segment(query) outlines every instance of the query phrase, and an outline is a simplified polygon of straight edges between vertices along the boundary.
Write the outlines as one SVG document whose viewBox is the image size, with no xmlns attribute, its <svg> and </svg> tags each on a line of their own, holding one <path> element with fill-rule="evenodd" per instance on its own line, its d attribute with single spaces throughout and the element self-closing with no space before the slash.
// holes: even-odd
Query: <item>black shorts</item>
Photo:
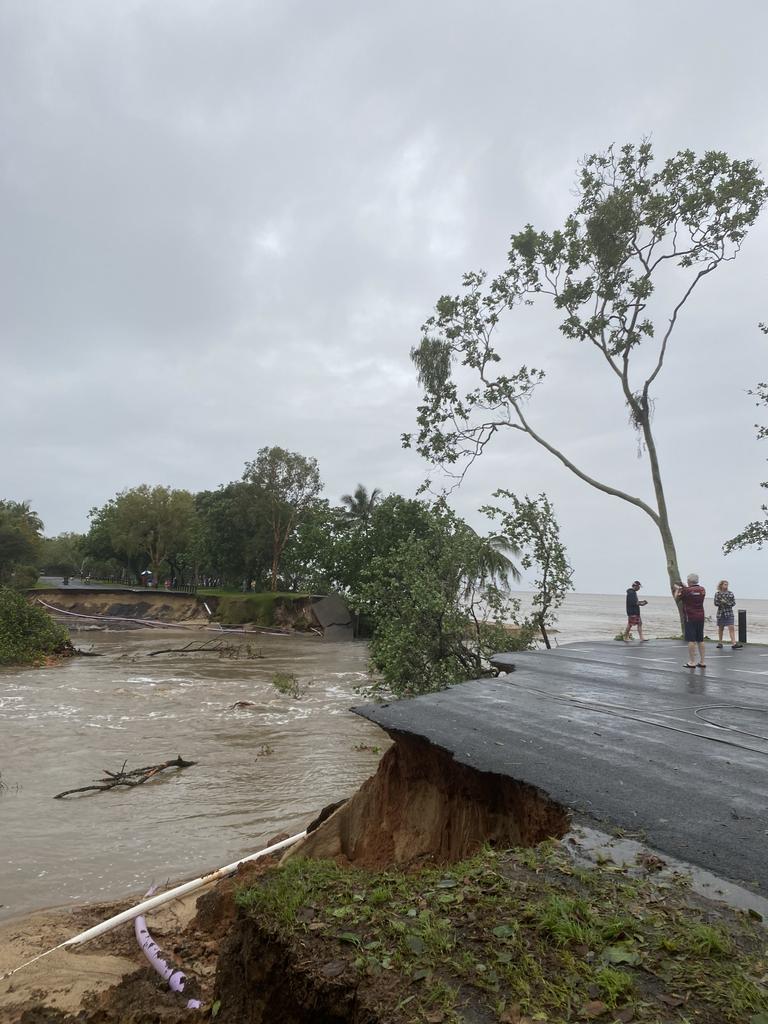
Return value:
<svg viewBox="0 0 768 1024">
<path fill-rule="evenodd" d="M 685 640 L 688 642 L 703 642 L 704 638 L 704 621 L 685 621 Z"/>
</svg>

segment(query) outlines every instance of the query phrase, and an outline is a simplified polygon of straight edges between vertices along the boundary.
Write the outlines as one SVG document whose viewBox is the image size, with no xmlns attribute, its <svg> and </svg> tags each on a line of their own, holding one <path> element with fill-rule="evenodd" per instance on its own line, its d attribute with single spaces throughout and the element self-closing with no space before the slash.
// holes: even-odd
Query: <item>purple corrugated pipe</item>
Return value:
<svg viewBox="0 0 768 1024">
<path fill-rule="evenodd" d="M 162 951 L 149 933 L 144 916 L 140 916 L 134 919 L 135 935 L 140 947 L 150 964 L 163 980 L 167 982 L 171 990 L 179 993 L 183 992 L 188 978 L 181 969 L 170 966 L 164 958 Z M 187 1008 L 194 1009 L 200 1008 L 202 1001 L 195 999 L 188 999 Z M 146 897 L 152 896 L 156 889 L 153 885 L 146 894 Z"/>
</svg>

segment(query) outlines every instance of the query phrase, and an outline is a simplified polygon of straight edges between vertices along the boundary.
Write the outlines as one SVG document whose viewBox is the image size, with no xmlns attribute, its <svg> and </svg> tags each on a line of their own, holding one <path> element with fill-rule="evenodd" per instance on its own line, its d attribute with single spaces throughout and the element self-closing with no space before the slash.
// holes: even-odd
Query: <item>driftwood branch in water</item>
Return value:
<svg viewBox="0 0 768 1024">
<path fill-rule="evenodd" d="M 167 648 L 149 652 L 147 656 L 154 656 L 169 653 L 186 653 L 213 652 L 219 651 L 222 641 L 210 639 L 202 642 L 198 641 L 190 641 L 182 647 L 176 648 Z"/>
<path fill-rule="evenodd" d="M 176 759 L 169 760 L 161 764 L 147 766 L 126 772 L 126 761 L 117 773 L 103 768 L 106 777 L 96 784 L 68 790 L 55 795 L 53 799 L 59 799 L 71 794 L 93 791 L 105 791 L 120 786 L 136 787 L 143 784 L 164 770 L 171 768 L 181 769 L 193 766 L 198 762 L 186 761 L 179 754 Z"/>
<path fill-rule="evenodd" d="M 241 657 L 254 659 L 263 657 L 261 650 L 253 648 L 250 643 L 242 644 L 233 644 L 224 640 L 212 638 L 204 642 L 196 641 L 191 641 L 182 647 L 161 649 L 149 652 L 147 656 L 154 656 L 172 653 L 190 654 L 201 653 L 215 653 L 232 658 L 237 658 Z"/>
</svg>

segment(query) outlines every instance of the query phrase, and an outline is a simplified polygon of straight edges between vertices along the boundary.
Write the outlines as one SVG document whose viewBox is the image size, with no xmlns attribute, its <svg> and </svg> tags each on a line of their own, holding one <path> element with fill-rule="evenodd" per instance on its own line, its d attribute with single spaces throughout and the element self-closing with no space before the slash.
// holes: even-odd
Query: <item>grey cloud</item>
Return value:
<svg viewBox="0 0 768 1024">
<path fill-rule="evenodd" d="M 280 443 L 317 456 L 331 497 L 358 482 L 411 493 L 429 469 L 399 447 L 399 433 L 412 428 L 418 391 L 407 354 L 439 293 L 455 291 L 466 268 L 502 269 L 508 234 L 528 222 L 554 227 L 569 210 L 576 162 L 587 151 L 651 134 L 659 157 L 686 146 L 766 159 L 763 53 L 768 13 L 758 4 L 705 2 L 467 3 L 370 5 L 136 0 L 121 5 L 11 0 L 0 11 L 0 340 L 5 394 L 0 413 L 3 496 L 30 497 L 52 531 L 84 528 L 86 510 L 121 488 L 144 480 L 199 488 L 237 477 L 260 445 Z M 757 512 L 763 455 L 751 436 L 755 413 L 743 392 L 764 374 L 765 344 L 755 325 L 768 316 L 763 299 L 768 230 L 762 223 L 735 264 L 704 289 L 686 316 L 658 396 L 657 421 L 672 510 L 685 556 L 718 572 L 720 543 Z M 552 493 L 559 504 L 580 590 L 613 589 L 635 559 L 647 566 L 646 591 L 664 586 L 660 545 L 639 514 L 586 488 L 529 446 L 507 437 L 473 468 L 454 502 L 471 515 L 497 485 Z M 531 416 L 595 472 L 647 494 L 647 472 L 637 460 L 622 406 L 584 352 L 560 339 L 544 311 L 513 313 L 504 329 L 510 349 L 546 366 L 550 377 L 531 405 Z M 733 556 L 746 588 L 762 596 L 764 587 L 755 558 Z"/>
</svg>

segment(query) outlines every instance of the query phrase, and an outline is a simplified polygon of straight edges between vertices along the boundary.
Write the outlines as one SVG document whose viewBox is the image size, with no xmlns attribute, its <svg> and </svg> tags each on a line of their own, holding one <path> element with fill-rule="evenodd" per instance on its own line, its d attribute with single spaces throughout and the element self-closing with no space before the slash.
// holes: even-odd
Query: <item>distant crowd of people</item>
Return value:
<svg viewBox="0 0 768 1024">
<path fill-rule="evenodd" d="M 688 645 L 688 659 L 684 667 L 691 669 L 706 667 L 704 650 L 705 588 L 700 585 L 698 574 L 692 573 L 687 576 L 687 586 L 678 581 L 673 588 L 673 596 L 681 605 L 684 617 L 685 639 Z M 717 649 L 722 649 L 724 630 L 728 630 L 732 649 L 740 649 L 743 645 L 736 640 L 734 620 L 735 597 L 727 580 L 721 580 L 717 585 L 714 597 L 718 635 Z M 640 582 L 635 580 L 626 593 L 627 626 L 622 638 L 626 643 L 630 640 L 633 628 L 637 628 L 639 641 L 648 642 L 644 636 L 640 608 L 647 605 L 647 601 L 639 599 Z"/>
</svg>

